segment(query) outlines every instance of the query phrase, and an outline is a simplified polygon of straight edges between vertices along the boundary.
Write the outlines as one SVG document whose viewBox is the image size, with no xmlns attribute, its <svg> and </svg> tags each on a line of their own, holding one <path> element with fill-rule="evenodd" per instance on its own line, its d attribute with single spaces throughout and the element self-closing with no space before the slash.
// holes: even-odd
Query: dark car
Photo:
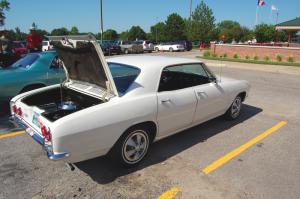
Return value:
<svg viewBox="0 0 300 199">
<path fill-rule="evenodd" d="M 183 45 L 186 51 L 188 51 L 192 50 L 192 43 L 190 41 L 184 40 L 183 41 L 179 41 L 175 43 L 182 44 Z"/>
<path fill-rule="evenodd" d="M 117 43 L 116 41 L 110 40 L 105 40 L 101 43 L 99 42 L 101 47 L 104 54 L 107 55 L 117 54 L 117 55 L 121 54 L 121 48 Z"/>
</svg>

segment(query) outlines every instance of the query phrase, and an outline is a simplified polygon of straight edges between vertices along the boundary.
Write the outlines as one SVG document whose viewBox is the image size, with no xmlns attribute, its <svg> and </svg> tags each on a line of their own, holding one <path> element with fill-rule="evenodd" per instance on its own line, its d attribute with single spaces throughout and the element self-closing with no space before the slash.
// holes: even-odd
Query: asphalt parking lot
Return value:
<svg viewBox="0 0 300 199">
<path fill-rule="evenodd" d="M 211 198 L 215 199 L 222 198 L 298 199 L 300 194 L 300 147 L 298 143 L 300 139 L 300 76 L 278 72 L 277 70 L 267 71 L 243 69 L 243 67 L 230 67 L 230 63 L 221 68 L 214 62 L 209 62 L 209 66 L 217 75 L 248 80 L 251 84 L 251 92 L 245 103 L 240 117 L 235 121 L 226 121 L 222 118 L 215 119 L 158 142 L 154 144 L 146 160 L 138 168 L 126 169 L 115 166 L 107 158 L 103 157 L 75 164 L 77 168 L 73 171 L 69 170 L 62 162 L 51 162 L 43 155 L 41 147 L 28 136 L 17 129 L 7 121 L 7 115 L 3 115 L 0 119 L 0 199 L 39 198 L 132 198 L 140 199 L 169 198 Z M 158 55 L 194 57 L 200 53 L 197 51 L 179 53 L 151 53 L 152 57 Z M 18 132 L 15 134 L 7 134 L 12 132 Z"/>
</svg>

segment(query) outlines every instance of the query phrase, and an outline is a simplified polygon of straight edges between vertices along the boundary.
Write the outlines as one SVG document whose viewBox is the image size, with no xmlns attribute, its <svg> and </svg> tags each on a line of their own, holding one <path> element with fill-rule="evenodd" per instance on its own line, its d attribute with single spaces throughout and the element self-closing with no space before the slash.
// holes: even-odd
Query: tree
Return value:
<svg viewBox="0 0 300 199">
<path fill-rule="evenodd" d="M 257 42 L 261 43 L 266 42 L 274 41 L 275 39 L 275 35 L 276 31 L 274 25 L 262 24 L 260 24 L 256 26 L 254 31 Z"/>
<path fill-rule="evenodd" d="M 46 35 L 47 37 L 49 34 L 50 33 L 45 30 L 41 29 L 37 29 L 36 31 L 43 39 L 47 39 Z"/>
<path fill-rule="evenodd" d="M 52 30 L 51 33 L 52 36 L 56 36 L 67 35 L 69 34 L 69 32 L 66 28 L 62 27 L 61 28 L 57 28 Z"/>
<path fill-rule="evenodd" d="M 70 31 L 69 34 L 72 35 L 79 35 L 79 31 L 77 27 L 75 26 L 73 26 Z"/>
<path fill-rule="evenodd" d="M 128 40 L 128 30 L 126 31 L 124 31 L 119 34 L 119 38 L 122 40 L 126 40 L 124 41 Z"/>
<path fill-rule="evenodd" d="M 166 34 L 166 27 L 165 23 L 161 22 L 160 22 L 156 24 L 155 25 L 150 27 L 150 34 L 149 38 L 150 40 L 159 42 L 163 41 L 167 41 Z"/>
<path fill-rule="evenodd" d="M 224 42 L 229 43 L 233 41 L 233 40 L 238 41 L 240 41 L 243 36 L 243 32 L 242 28 L 238 22 L 233 21 L 229 20 L 226 20 L 219 23 L 217 28 L 219 29 L 219 39 L 223 40 Z"/>
<path fill-rule="evenodd" d="M 15 40 L 18 41 L 22 41 L 26 39 L 26 33 L 22 32 L 21 31 L 19 27 L 16 27 L 15 30 Z"/>
<path fill-rule="evenodd" d="M 186 28 L 187 32 L 187 36 L 189 40 L 194 41 L 198 40 L 204 42 L 209 42 L 210 40 L 215 27 L 215 19 L 213 15 L 213 11 L 202 1 L 201 2 L 196 8 L 193 13 L 191 18 L 187 23 Z"/>
<path fill-rule="evenodd" d="M 143 29 L 139 26 L 132 26 L 128 33 L 128 40 L 144 39 L 146 39 L 146 34 Z"/>
<path fill-rule="evenodd" d="M 115 30 L 111 29 L 109 29 L 104 32 L 103 33 L 103 39 L 108 40 L 117 40 L 118 38 L 118 34 Z"/>
<path fill-rule="evenodd" d="M 185 39 L 185 24 L 183 18 L 179 15 L 175 13 L 173 13 L 168 16 L 166 21 L 165 24 L 165 35 L 166 39 L 170 41 L 183 40 Z"/>
<path fill-rule="evenodd" d="M 4 20 L 6 19 L 4 11 L 6 10 L 7 12 L 10 8 L 9 5 L 11 4 L 6 0 L 0 0 L 0 26 L 3 26 L 4 24 Z"/>
</svg>

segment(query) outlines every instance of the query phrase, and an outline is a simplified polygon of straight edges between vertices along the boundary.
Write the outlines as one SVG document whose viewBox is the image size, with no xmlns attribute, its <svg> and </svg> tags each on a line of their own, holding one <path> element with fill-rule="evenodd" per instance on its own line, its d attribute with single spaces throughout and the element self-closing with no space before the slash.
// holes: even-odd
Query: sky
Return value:
<svg viewBox="0 0 300 199">
<path fill-rule="evenodd" d="M 41 0 L 9 0 L 10 4 L 10 9 L 6 14 L 6 29 L 13 29 L 18 26 L 23 32 L 28 32 L 32 22 L 36 23 L 40 29 L 44 29 L 50 31 L 55 28 L 64 27 L 69 29 L 73 26 L 77 26 L 80 32 L 100 32 L 100 0 L 53 0 L 49 1 Z M 125 31 L 134 25 L 139 25 L 148 33 L 151 26 L 160 21 L 165 21 L 168 15 L 175 12 L 185 18 L 189 18 L 189 10 L 190 0 L 103 0 L 103 10 L 104 30 L 109 29 L 113 29 L 119 32 Z M 251 28 L 254 26 L 257 6 L 257 0 L 203 0 L 213 11 L 217 23 L 223 20 L 232 20 L 237 21 L 242 25 Z M 300 0 L 265 0 L 266 5 L 259 8 L 259 22 L 268 23 L 276 23 L 276 14 L 271 15 L 271 5 L 275 5 L 279 10 L 278 22 L 286 21 L 300 16 L 299 7 L 300 9 Z M 202 0 L 192 0 L 193 10 Z"/>
</svg>

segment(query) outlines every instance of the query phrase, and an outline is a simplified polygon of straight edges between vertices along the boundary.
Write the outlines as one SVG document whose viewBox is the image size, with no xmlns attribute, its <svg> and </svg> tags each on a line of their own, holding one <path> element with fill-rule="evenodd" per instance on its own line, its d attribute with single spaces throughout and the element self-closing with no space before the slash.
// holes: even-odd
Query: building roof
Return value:
<svg viewBox="0 0 300 199">
<path fill-rule="evenodd" d="M 300 18 L 295 18 L 295 19 L 280 23 L 276 25 L 276 29 L 291 30 L 300 30 Z"/>
<path fill-rule="evenodd" d="M 295 19 L 280 23 L 275 26 L 300 26 L 300 16 L 299 18 L 295 18 Z"/>
</svg>

